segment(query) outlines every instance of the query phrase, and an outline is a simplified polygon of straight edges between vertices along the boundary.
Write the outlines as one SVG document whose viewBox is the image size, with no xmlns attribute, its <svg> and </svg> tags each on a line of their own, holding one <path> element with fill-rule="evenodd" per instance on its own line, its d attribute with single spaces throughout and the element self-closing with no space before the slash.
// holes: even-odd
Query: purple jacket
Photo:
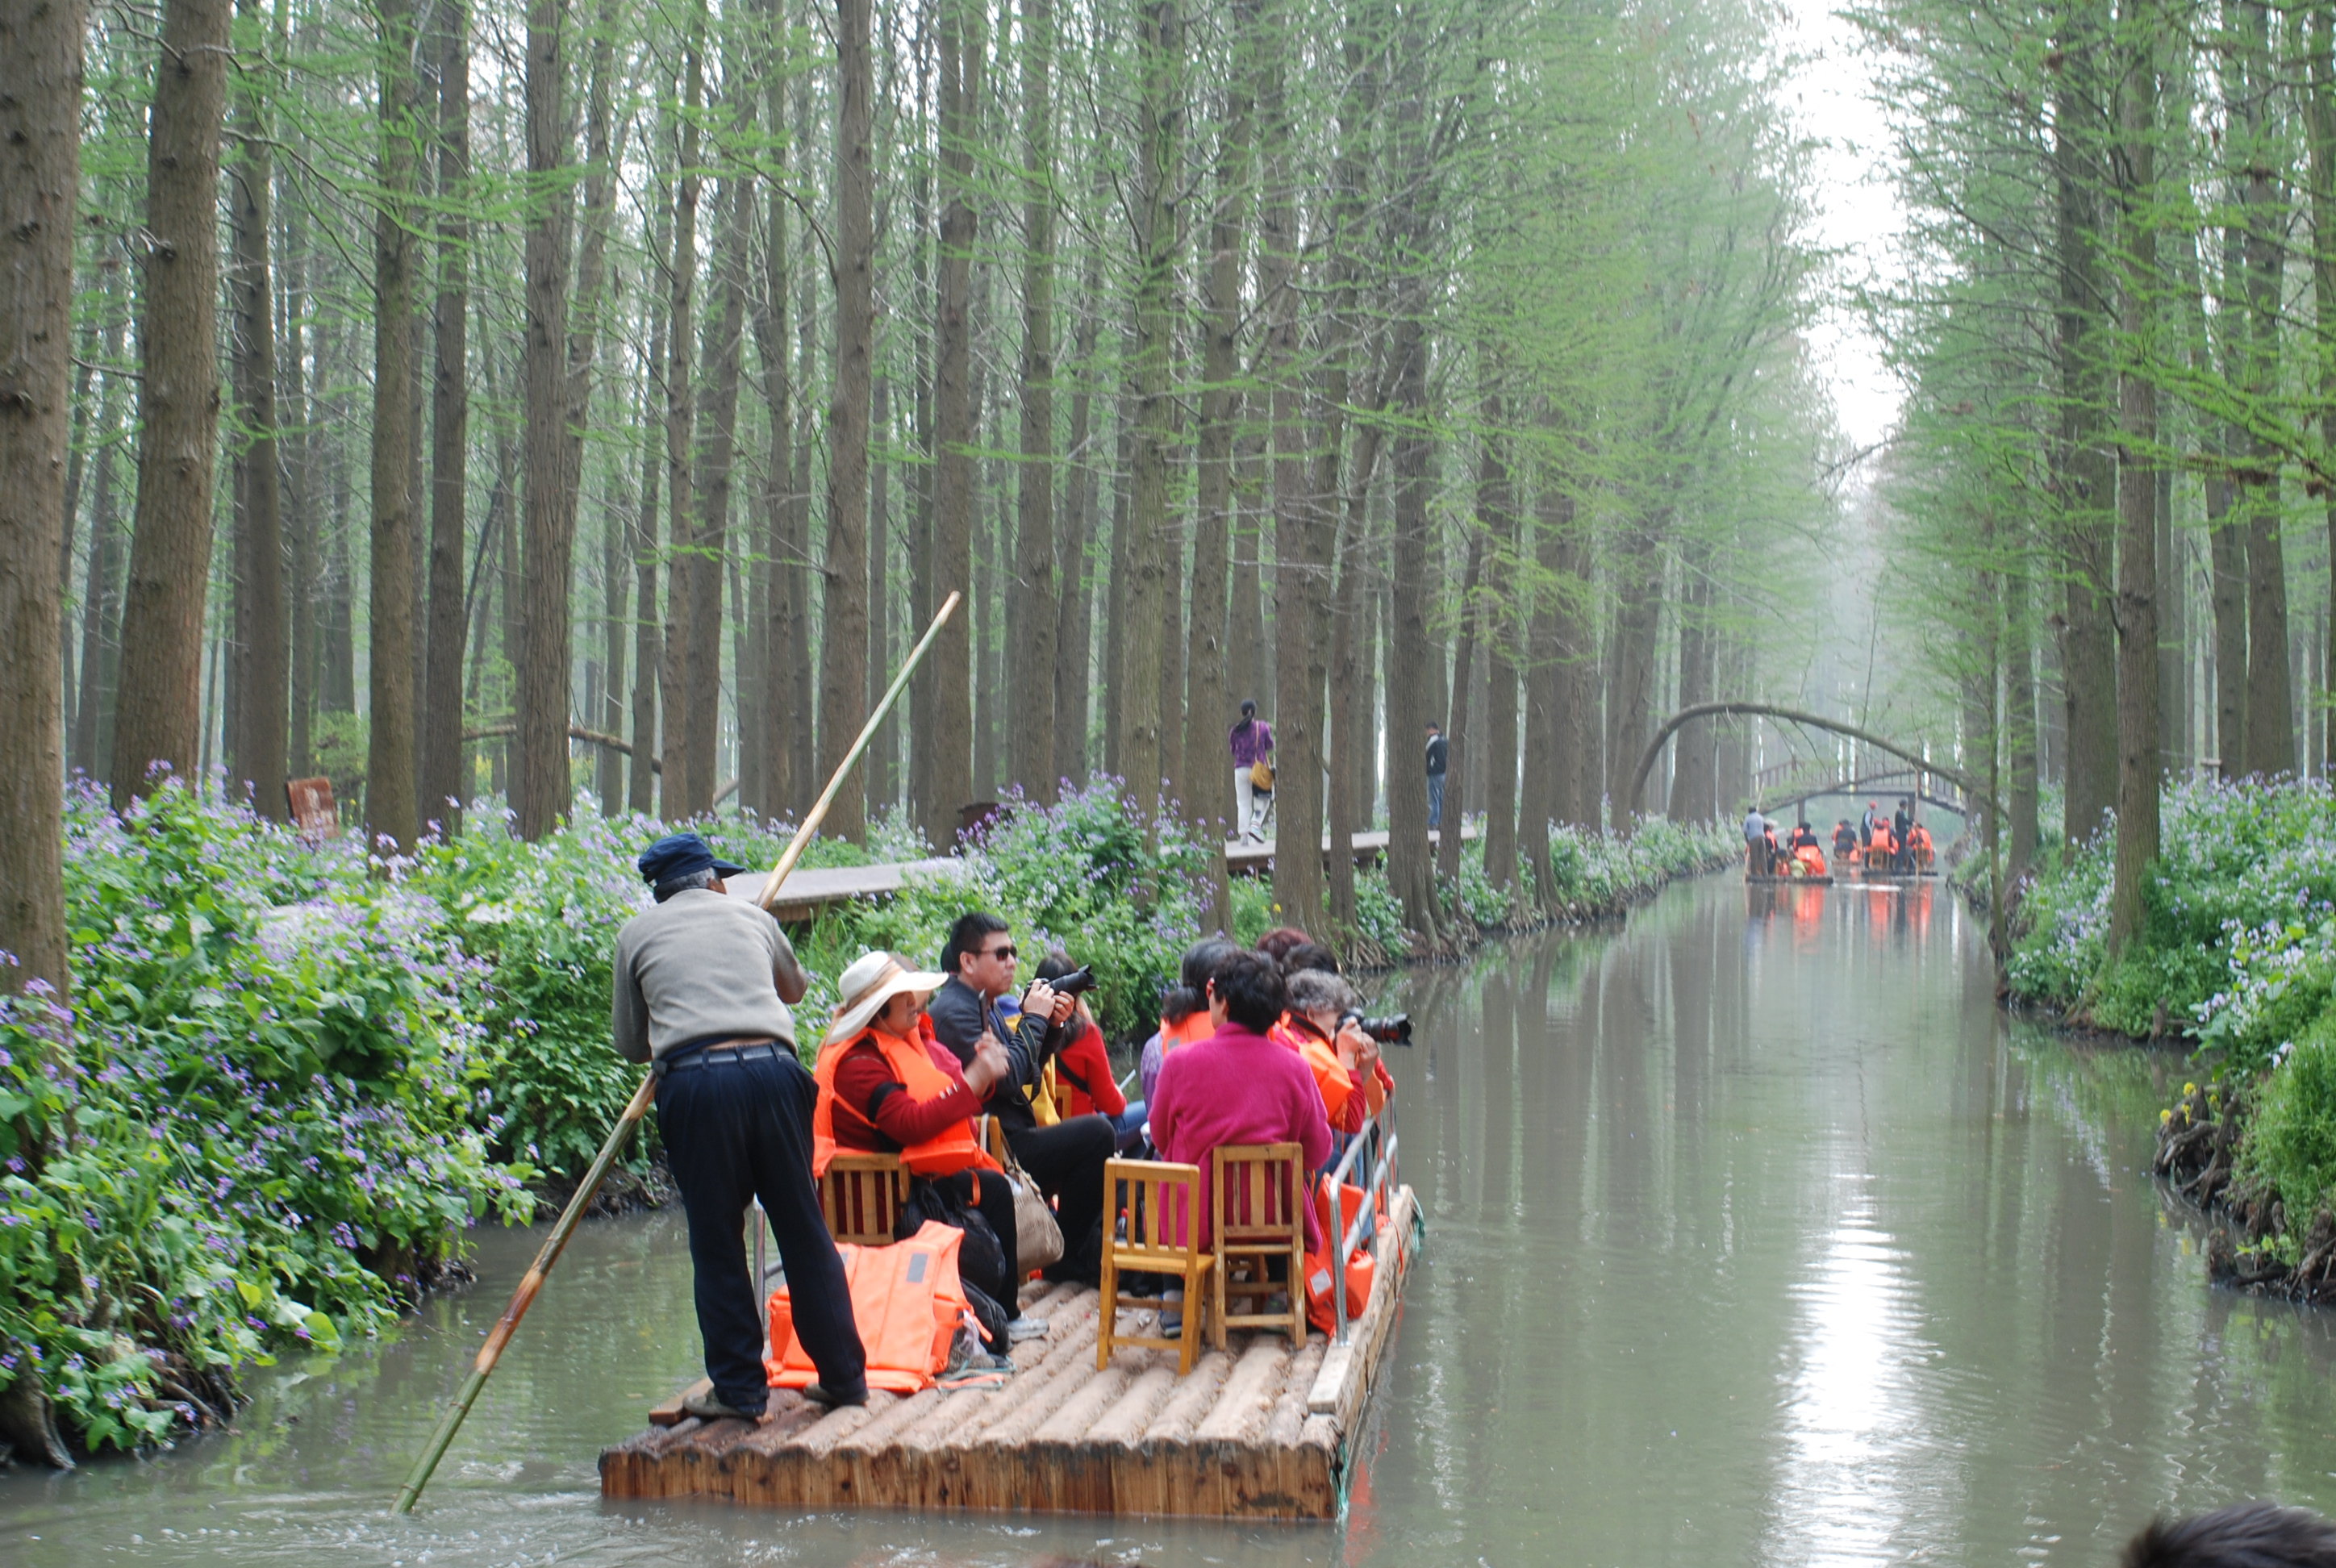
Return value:
<svg viewBox="0 0 2336 1568">
<path fill-rule="evenodd" d="M 1275 749 L 1271 726 L 1260 720 L 1249 720 L 1233 726 L 1229 733 L 1231 759 L 1236 767 L 1251 767 Z"/>
<path fill-rule="evenodd" d="M 1229 1022 L 1213 1037 L 1182 1047 L 1163 1064 L 1148 1113 L 1153 1139 L 1163 1160 L 1202 1167 L 1200 1245 L 1209 1245 L 1211 1232 L 1210 1155 L 1218 1145 L 1296 1142 L 1302 1145 L 1306 1173 L 1320 1167 L 1331 1148 L 1326 1112 L 1310 1069 L 1298 1054 L 1239 1024 Z M 1305 1232 L 1309 1251 L 1320 1248 L 1319 1227 L 1309 1192 L 1305 1206 Z"/>
</svg>

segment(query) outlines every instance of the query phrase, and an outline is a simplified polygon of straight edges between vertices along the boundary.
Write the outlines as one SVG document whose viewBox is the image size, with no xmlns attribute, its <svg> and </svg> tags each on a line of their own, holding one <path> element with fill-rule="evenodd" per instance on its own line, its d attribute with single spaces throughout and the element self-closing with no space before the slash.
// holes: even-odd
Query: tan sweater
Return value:
<svg viewBox="0 0 2336 1568">
<path fill-rule="evenodd" d="M 776 920 L 750 901 L 702 889 L 683 891 L 627 922 L 618 936 L 614 961 L 612 1018 L 616 1047 L 628 1061 L 647 1061 L 693 1042 L 741 1037 L 795 1040 L 794 1018 L 776 989 L 780 967 L 793 968 L 793 950 Z"/>
</svg>

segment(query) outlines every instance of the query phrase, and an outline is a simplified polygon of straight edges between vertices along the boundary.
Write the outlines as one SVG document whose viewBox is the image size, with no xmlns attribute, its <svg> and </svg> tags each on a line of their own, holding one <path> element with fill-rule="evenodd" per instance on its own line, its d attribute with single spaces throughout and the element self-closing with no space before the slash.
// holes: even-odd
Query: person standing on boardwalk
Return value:
<svg viewBox="0 0 2336 1568">
<path fill-rule="evenodd" d="M 1238 828 L 1236 837 L 1243 842 L 1263 838 L 1256 830 L 1255 769 L 1261 764 L 1268 765 L 1275 745 L 1270 725 L 1258 719 L 1256 701 L 1245 698 L 1241 705 L 1241 719 L 1229 731 L 1229 744 L 1233 768 Z"/>
<path fill-rule="evenodd" d="M 1428 807 L 1427 824 L 1431 830 L 1439 829 L 1445 786 L 1448 766 L 1448 744 L 1436 723 L 1431 721 L 1426 724 L 1426 767 Z"/>
<path fill-rule="evenodd" d="M 797 1058 L 790 1003 L 802 999 L 809 983 L 776 920 L 751 901 L 729 899 L 723 879 L 745 869 L 717 858 L 694 833 L 658 839 L 636 862 L 657 902 L 621 928 L 613 963 L 613 1030 L 617 1048 L 627 1059 L 653 1065 L 659 1128 L 686 1213 L 696 1306 L 711 1388 L 685 1401 L 687 1412 L 701 1418 L 760 1418 L 768 1399 L 758 1281 L 750 1280 L 741 1222 L 752 1199 L 759 1199 L 774 1232 L 792 1296 L 794 1330 L 820 1374 L 804 1396 L 822 1404 L 861 1404 L 866 1401 L 865 1359 L 842 1265 L 823 1219 L 812 1171 L 815 1082 Z"/>
</svg>

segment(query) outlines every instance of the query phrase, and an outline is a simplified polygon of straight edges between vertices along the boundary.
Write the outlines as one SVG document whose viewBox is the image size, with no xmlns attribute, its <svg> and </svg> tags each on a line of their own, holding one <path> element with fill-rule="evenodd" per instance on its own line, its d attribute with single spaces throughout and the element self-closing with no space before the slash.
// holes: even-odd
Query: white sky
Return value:
<svg viewBox="0 0 2336 1568">
<path fill-rule="evenodd" d="M 1814 355 L 1830 385 L 1838 424 L 1857 447 L 1871 446 L 1889 434 L 1898 417 L 1903 390 L 1883 364 L 1880 346 L 1850 301 L 1849 287 L 1868 276 L 1891 271 L 1891 239 L 1900 225 L 1900 209 L 1888 176 L 1891 141 L 1883 111 L 1866 95 L 1867 66 L 1856 51 L 1856 30 L 1834 14 L 1833 0 L 1783 0 L 1791 22 L 1777 44 L 1805 57 L 1790 100 L 1806 135 L 1817 141 L 1817 236 L 1825 246 L 1841 252 L 1835 286 L 1840 302 L 1822 316 L 1810 335 Z"/>
</svg>

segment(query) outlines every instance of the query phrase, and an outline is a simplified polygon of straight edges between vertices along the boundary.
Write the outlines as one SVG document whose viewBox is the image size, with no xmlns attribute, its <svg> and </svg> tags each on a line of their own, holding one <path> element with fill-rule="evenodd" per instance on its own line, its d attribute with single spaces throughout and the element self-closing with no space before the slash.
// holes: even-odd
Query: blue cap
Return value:
<svg viewBox="0 0 2336 1568">
<path fill-rule="evenodd" d="M 716 857 L 700 837 L 692 832 L 668 835 L 656 842 L 638 858 L 637 865 L 641 874 L 653 887 L 678 877 L 710 869 L 723 878 L 745 872 L 745 867 Z"/>
</svg>

